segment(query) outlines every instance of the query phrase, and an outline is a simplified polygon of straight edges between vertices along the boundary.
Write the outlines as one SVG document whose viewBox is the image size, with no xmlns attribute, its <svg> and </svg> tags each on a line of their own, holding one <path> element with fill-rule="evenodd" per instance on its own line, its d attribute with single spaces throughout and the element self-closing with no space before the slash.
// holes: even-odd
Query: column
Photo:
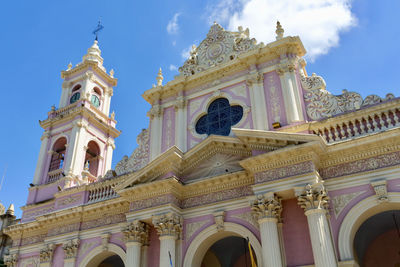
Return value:
<svg viewBox="0 0 400 267">
<path fill-rule="evenodd" d="M 263 262 L 265 267 L 282 267 L 282 259 L 280 250 L 280 246 L 278 232 L 278 228 L 277 224 L 282 210 L 280 200 L 277 196 L 272 193 L 267 193 L 262 195 L 258 195 L 256 199 L 251 203 L 251 208 L 253 213 L 258 220 L 260 228 Z"/>
<path fill-rule="evenodd" d="M 107 171 L 112 169 L 112 161 L 113 151 L 115 148 L 114 140 L 110 138 L 109 138 L 106 143 L 106 154 L 104 158 L 104 166 L 103 173 L 105 174 Z"/>
<path fill-rule="evenodd" d="M 62 84 L 62 92 L 59 104 L 59 108 L 61 108 L 68 105 L 68 96 L 70 83 L 66 81 L 65 80 Z"/>
<path fill-rule="evenodd" d="M 40 266 L 43 267 L 50 267 L 52 262 L 55 245 L 53 244 L 46 244 L 40 251 Z"/>
<path fill-rule="evenodd" d="M 307 185 L 305 191 L 298 196 L 298 203 L 305 211 L 307 218 L 311 241 L 314 259 L 315 267 L 336 267 L 337 263 L 334 250 L 333 243 L 326 215 L 328 208 L 328 199 L 327 193 L 321 181 L 313 185 Z"/>
<path fill-rule="evenodd" d="M 178 96 L 174 105 L 176 114 L 175 121 L 175 143 L 178 148 L 183 152 L 186 152 L 187 148 L 187 116 L 186 105 L 187 103 L 185 98 L 183 95 L 179 95 L 181 96 Z"/>
<path fill-rule="evenodd" d="M 124 234 L 127 249 L 126 252 L 126 260 L 127 266 L 132 267 L 141 267 L 141 248 L 144 240 L 148 234 L 148 226 L 144 223 L 138 220 L 135 220 L 127 225 L 122 231 Z"/>
<path fill-rule="evenodd" d="M 65 257 L 64 258 L 64 267 L 74 267 L 75 262 L 77 254 L 79 248 L 80 240 L 77 238 L 70 240 L 63 244 L 63 248 Z"/>
<path fill-rule="evenodd" d="M 268 130 L 269 126 L 265 97 L 263 82 L 263 75 L 260 73 L 256 73 L 251 76 L 247 79 L 246 83 L 249 89 L 253 111 L 252 112 L 255 129 L 260 130 Z"/>
<path fill-rule="evenodd" d="M 153 223 L 156 230 L 159 235 L 160 243 L 160 267 L 170 267 L 170 262 L 172 262 L 172 266 L 176 267 L 176 240 L 180 237 L 182 229 L 183 221 L 182 217 L 173 212 L 153 217 Z"/>
<path fill-rule="evenodd" d="M 47 154 L 49 142 L 50 133 L 47 131 L 45 131 L 42 136 L 41 139 L 42 142 L 41 145 L 38 159 L 34 176 L 33 183 L 33 184 L 37 185 L 40 183 L 42 176 L 44 166 L 47 159 L 49 155 Z"/>
<path fill-rule="evenodd" d="M 162 116 L 163 112 L 162 108 L 159 104 L 155 104 L 148 113 L 150 120 L 150 161 L 157 157 L 161 152 L 162 128 Z"/>
</svg>

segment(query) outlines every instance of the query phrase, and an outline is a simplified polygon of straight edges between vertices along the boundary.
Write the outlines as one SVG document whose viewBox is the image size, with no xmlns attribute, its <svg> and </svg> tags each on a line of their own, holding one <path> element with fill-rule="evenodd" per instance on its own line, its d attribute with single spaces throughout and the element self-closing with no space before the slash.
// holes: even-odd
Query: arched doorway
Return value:
<svg viewBox="0 0 400 267">
<path fill-rule="evenodd" d="M 391 210 L 379 213 L 367 219 L 360 227 L 356 233 L 354 241 L 354 250 L 360 266 L 369 267 L 380 266 L 400 267 L 400 210 Z"/>
<path fill-rule="evenodd" d="M 102 246 L 98 246 L 88 253 L 78 266 L 81 267 L 107 267 L 111 266 L 122 267 L 126 266 L 126 254 L 124 250 L 120 247 L 114 244 L 108 244 L 108 249 L 104 250 Z"/>
<path fill-rule="evenodd" d="M 251 262 L 250 255 L 247 242 L 245 238 L 234 236 L 230 236 L 221 239 L 216 242 L 209 248 L 204 257 L 202 261 L 201 267 L 206 267 L 210 266 L 219 267 L 251 267 Z M 254 251 L 252 251 L 253 255 L 254 258 Z"/>
<path fill-rule="evenodd" d="M 225 238 L 236 237 L 240 240 L 241 246 L 243 249 L 243 239 L 248 237 L 254 252 L 254 257 L 258 263 L 257 266 L 262 266 L 262 259 L 261 244 L 257 238 L 250 230 L 243 226 L 238 224 L 229 222 L 224 222 L 224 229 L 219 231 L 215 225 L 208 227 L 199 233 L 191 242 L 187 250 L 184 258 L 183 267 L 201 267 L 204 259 L 207 258 L 206 261 L 212 261 L 212 259 L 218 259 L 218 255 L 216 255 L 212 248 L 214 244 L 218 244 L 219 240 L 224 240 Z M 215 266 L 210 264 L 205 266 Z M 244 250 L 241 250 L 243 254 L 244 254 Z M 247 266 L 245 265 L 238 265 L 241 266 Z M 220 242 L 226 242 L 225 240 Z M 231 248 L 228 246 L 229 250 Z M 207 252 L 209 252 L 207 256 Z M 213 261 L 214 263 L 217 261 Z"/>
<path fill-rule="evenodd" d="M 99 267 L 125 267 L 125 266 L 121 258 L 117 255 L 112 255 L 103 260 L 98 266 Z"/>
</svg>

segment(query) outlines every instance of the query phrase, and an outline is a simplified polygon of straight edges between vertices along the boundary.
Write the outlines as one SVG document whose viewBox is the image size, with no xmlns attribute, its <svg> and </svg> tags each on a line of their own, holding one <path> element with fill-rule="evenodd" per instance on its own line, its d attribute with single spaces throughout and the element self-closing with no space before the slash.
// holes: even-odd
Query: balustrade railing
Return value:
<svg viewBox="0 0 400 267">
<path fill-rule="evenodd" d="M 399 108 L 390 108 L 383 110 L 379 110 L 365 113 L 361 115 L 350 118 L 346 118 L 340 117 L 328 120 L 325 122 L 318 123 L 312 126 L 311 129 L 313 133 L 321 136 L 329 143 L 345 140 L 351 138 L 384 131 L 396 127 L 400 127 L 400 112 Z"/>
<path fill-rule="evenodd" d="M 47 183 L 51 183 L 56 181 L 60 179 L 62 176 L 63 178 L 63 169 L 56 169 L 58 170 L 54 170 L 48 173 L 48 176 Z"/>
<path fill-rule="evenodd" d="M 118 183 L 115 181 L 105 181 L 101 182 L 94 183 L 89 186 L 89 190 L 88 203 L 92 203 L 109 199 L 113 198 L 118 196 L 118 195 L 113 189 L 113 187 Z"/>
</svg>

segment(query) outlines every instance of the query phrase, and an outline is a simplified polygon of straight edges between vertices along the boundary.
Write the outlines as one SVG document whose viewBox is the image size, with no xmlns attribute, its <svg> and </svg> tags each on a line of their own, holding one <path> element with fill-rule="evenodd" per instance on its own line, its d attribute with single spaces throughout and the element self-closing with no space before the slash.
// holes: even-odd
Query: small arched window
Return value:
<svg viewBox="0 0 400 267">
<path fill-rule="evenodd" d="M 66 149 L 66 145 L 67 141 L 65 137 L 61 137 L 63 138 L 58 139 L 53 146 L 53 151 L 51 159 L 49 168 L 49 172 L 59 169 L 61 169 L 63 168 L 64 160 Z"/>
<path fill-rule="evenodd" d="M 208 111 L 206 115 L 204 115 L 197 121 L 195 129 L 198 134 L 204 134 L 211 135 L 211 134 L 227 136 L 230 135 L 231 127 L 236 124 L 242 119 L 243 115 L 243 109 L 240 105 L 235 105 L 231 106 L 227 98 L 218 98 L 211 103 L 207 111 Z"/>
<path fill-rule="evenodd" d="M 93 93 L 91 97 L 91 102 L 96 108 L 100 107 L 100 102 L 101 92 L 99 88 L 95 87 L 93 89 Z"/>
<path fill-rule="evenodd" d="M 86 151 L 85 160 L 85 168 L 88 168 L 89 172 L 94 176 L 97 176 L 98 172 L 99 161 L 100 155 L 100 149 L 96 142 L 92 141 L 90 141 L 87 146 L 88 147 Z"/>
<path fill-rule="evenodd" d="M 72 92 L 75 92 L 81 89 L 81 85 L 79 84 L 75 86 L 72 90 Z"/>
<path fill-rule="evenodd" d="M 72 104 L 79 100 L 80 98 L 80 92 L 75 92 L 77 93 L 74 93 L 70 99 L 70 104 Z"/>
</svg>

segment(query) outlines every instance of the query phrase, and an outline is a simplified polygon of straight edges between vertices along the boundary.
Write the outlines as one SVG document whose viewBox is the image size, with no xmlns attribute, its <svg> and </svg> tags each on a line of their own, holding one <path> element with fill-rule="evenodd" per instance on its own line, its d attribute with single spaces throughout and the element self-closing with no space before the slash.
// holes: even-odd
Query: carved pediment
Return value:
<svg viewBox="0 0 400 267">
<path fill-rule="evenodd" d="M 244 157 L 240 155 L 232 154 L 223 154 L 219 153 L 205 159 L 201 162 L 193 169 L 188 170 L 187 172 L 182 175 L 182 179 L 185 183 L 197 180 L 220 175 L 234 172 L 238 171 L 243 170 L 239 163 Z"/>
<path fill-rule="evenodd" d="M 198 47 L 193 45 L 189 57 L 185 62 L 183 66 L 179 68 L 180 74 L 186 76 L 190 76 L 222 63 L 230 61 L 236 58 L 240 54 L 251 50 L 257 47 L 257 41 L 253 38 L 249 38 L 249 29 L 244 30 L 240 26 L 237 32 L 233 32 L 227 31 L 217 23 L 214 23 L 211 27 L 207 35 L 206 39 L 203 40 Z"/>
</svg>

